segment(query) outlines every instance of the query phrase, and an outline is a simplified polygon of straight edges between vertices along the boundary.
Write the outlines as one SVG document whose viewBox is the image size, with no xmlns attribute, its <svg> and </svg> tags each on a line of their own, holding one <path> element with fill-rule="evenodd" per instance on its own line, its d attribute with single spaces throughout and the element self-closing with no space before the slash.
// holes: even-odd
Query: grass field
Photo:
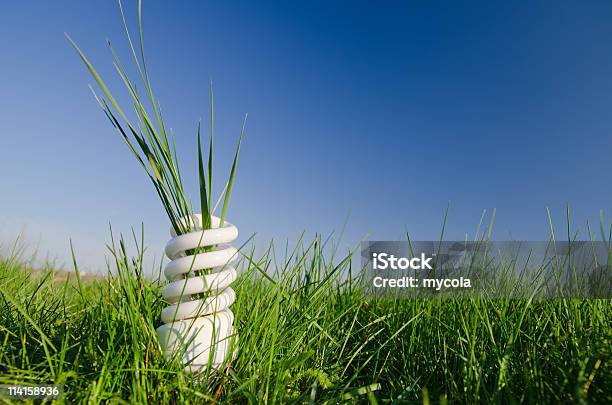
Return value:
<svg viewBox="0 0 612 405">
<path fill-rule="evenodd" d="M 236 357 L 223 372 L 204 374 L 196 381 L 180 371 L 180 365 L 166 362 L 160 352 L 155 333 L 164 304 L 161 297 L 161 282 L 144 277 L 142 242 L 138 236 L 139 247 L 132 258 L 120 240 L 113 249 L 109 269 L 114 276 L 98 280 L 55 279 L 51 270 L 31 275 L 19 255 L 0 260 L 0 383 L 55 383 L 63 385 L 65 402 L 194 403 L 209 402 L 242 403 L 274 402 L 469 403 L 612 403 L 612 368 L 609 362 L 612 348 L 612 303 L 608 300 L 509 300 L 498 299 L 424 300 L 367 299 L 353 276 L 350 259 L 334 260 L 324 253 L 321 239 L 278 254 L 271 246 L 259 260 L 247 254 L 242 261 L 242 275 L 234 285 L 238 301 L 233 305 L 239 336 L 239 349 Z"/>
</svg>

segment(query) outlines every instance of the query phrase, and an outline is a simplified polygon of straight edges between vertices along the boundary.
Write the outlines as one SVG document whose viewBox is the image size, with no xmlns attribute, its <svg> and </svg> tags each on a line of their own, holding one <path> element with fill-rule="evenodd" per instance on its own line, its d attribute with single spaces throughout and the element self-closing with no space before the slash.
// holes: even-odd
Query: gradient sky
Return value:
<svg viewBox="0 0 612 405">
<path fill-rule="evenodd" d="M 190 194 L 197 198 L 195 134 L 198 120 L 208 124 L 208 80 L 214 80 L 217 143 L 216 189 L 226 178 L 244 112 L 250 115 L 229 217 L 241 230 L 241 241 L 255 232 L 257 242 L 295 240 L 304 229 L 309 235 L 339 231 L 348 218 L 342 246 L 354 246 L 363 236 L 381 240 L 399 239 L 407 228 L 414 239 L 436 239 L 449 201 L 448 239 L 473 235 L 483 209 L 498 209 L 493 235 L 497 239 L 547 239 L 548 231 L 547 206 L 563 235 L 566 203 L 570 205 L 575 227 L 598 222 L 600 208 L 610 220 L 612 127 L 612 1 L 415 2 L 185 2 L 144 1 L 145 44 L 152 81 L 169 126 L 174 129 Z M 6 245 L 23 230 L 29 246 L 69 264 L 69 238 L 73 239 L 79 263 L 87 270 L 102 269 L 109 222 L 121 233 L 144 222 L 150 252 L 159 258 L 169 233 L 165 215 L 147 178 L 99 109 L 86 86 L 93 81 L 63 35 L 68 31 L 116 93 L 125 94 L 114 72 L 105 39 L 110 39 L 125 63 L 130 61 L 116 3 L 100 1 L 4 2 L 0 8 L 0 122 L 2 189 L 0 196 L 0 239 Z M 135 30 L 135 2 L 127 1 L 127 15 Z"/>
</svg>

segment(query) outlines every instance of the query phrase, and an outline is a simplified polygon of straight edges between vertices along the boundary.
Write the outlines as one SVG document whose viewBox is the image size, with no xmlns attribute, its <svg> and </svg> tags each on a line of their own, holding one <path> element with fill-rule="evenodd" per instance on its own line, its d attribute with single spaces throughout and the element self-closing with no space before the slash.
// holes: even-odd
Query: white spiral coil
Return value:
<svg viewBox="0 0 612 405">
<path fill-rule="evenodd" d="M 190 220 L 192 226 L 196 231 L 177 236 L 172 228 L 171 233 L 173 237 L 166 245 L 165 252 L 170 260 L 164 270 L 165 277 L 169 280 L 163 291 L 163 297 L 171 304 L 161 312 L 161 318 L 164 324 L 157 329 L 158 338 L 167 358 L 182 352 L 182 363 L 186 365 L 186 371 L 195 372 L 209 365 L 213 368 L 218 368 L 228 356 L 230 340 L 233 333 L 233 314 L 229 307 L 235 300 L 235 294 L 229 285 L 237 278 L 237 271 L 230 265 L 237 258 L 237 250 L 229 244 L 238 237 L 238 228 L 225 220 L 223 227 L 219 227 L 220 218 L 211 216 L 212 228 L 201 230 L 202 216 L 196 213 Z M 195 254 L 186 254 L 191 250 L 205 248 L 209 251 Z M 196 275 L 195 272 L 206 270 L 206 275 Z"/>
</svg>

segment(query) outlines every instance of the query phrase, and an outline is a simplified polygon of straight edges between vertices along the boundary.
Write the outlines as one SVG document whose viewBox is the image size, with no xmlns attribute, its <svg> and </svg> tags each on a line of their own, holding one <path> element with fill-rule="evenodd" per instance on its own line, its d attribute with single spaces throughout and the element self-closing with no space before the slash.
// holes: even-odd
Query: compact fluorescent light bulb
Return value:
<svg viewBox="0 0 612 405">
<path fill-rule="evenodd" d="M 235 294 L 229 285 L 237 278 L 237 271 L 230 265 L 237 258 L 237 250 L 229 244 L 238 237 L 238 229 L 227 221 L 219 228 L 220 218 L 211 216 L 212 229 L 201 230 L 202 216 L 196 213 L 191 220 L 191 224 L 196 231 L 178 236 L 172 228 L 171 233 L 173 237 L 166 245 L 165 252 L 170 261 L 164 269 L 164 273 L 169 282 L 163 290 L 163 296 L 171 304 L 161 312 L 161 319 L 165 324 L 156 329 L 159 341 L 167 358 L 179 356 L 187 371 L 195 373 L 209 365 L 215 370 L 227 359 L 230 351 L 230 342 L 233 335 L 233 314 L 229 307 L 235 300 Z M 202 252 L 196 254 L 196 249 Z"/>
</svg>

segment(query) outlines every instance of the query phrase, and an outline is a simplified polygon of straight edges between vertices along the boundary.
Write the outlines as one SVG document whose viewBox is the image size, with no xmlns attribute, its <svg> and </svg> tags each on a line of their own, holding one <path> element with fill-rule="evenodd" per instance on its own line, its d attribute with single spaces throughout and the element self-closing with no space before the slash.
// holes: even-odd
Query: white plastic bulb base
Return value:
<svg viewBox="0 0 612 405">
<path fill-rule="evenodd" d="M 218 217 L 212 217 L 212 229 L 201 230 L 202 216 L 196 213 L 191 220 L 191 224 L 196 231 L 178 236 L 171 230 L 172 237 L 164 250 L 170 261 L 164 269 L 164 273 L 169 282 L 163 290 L 163 297 L 171 304 L 162 311 L 161 318 L 164 324 L 157 329 L 158 339 L 167 359 L 181 356 L 180 360 L 185 366 L 185 371 L 196 373 L 206 368 L 217 369 L 231 357 L 232 346 L 235 339 L 233 325 L 234 316 L 229 307 L 235 300 L 235 293 L 229 286 L 237 278 L 237 271 L 230 265 L 237 257 L 237 250 L 229 244 L 238 237 L 238 229 L 226 220 L 223 226 L 219 227 L 220 221 Z M 207 252 L 192 254 L 186 253 L 199 248 L 206 248 Z M 203 270 L 207 270 L 205 275 L 196 275 Z"/>
</svg>

